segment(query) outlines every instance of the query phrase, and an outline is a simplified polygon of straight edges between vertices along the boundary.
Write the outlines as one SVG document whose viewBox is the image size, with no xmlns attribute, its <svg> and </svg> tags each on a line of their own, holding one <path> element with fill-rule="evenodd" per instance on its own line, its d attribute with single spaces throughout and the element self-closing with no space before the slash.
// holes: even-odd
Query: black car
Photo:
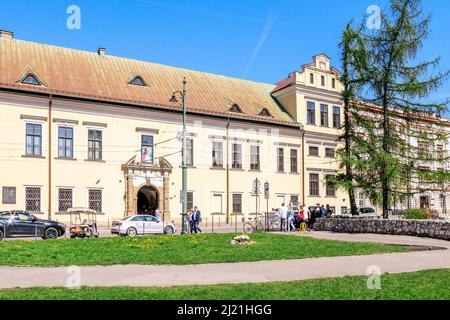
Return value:
<svg viewBox="0 0 450 320">
<path fill-rule="evenodd" d="M 56 239 L 64 235 L 66 228 L 65 224 L 49 220 L 41 220 L 26 211 L 8 211 L 4 212 L 0 212 L 0 241 L 6 238 L 23 237 L 40 237 L 44 239 Z"/>
</svg>

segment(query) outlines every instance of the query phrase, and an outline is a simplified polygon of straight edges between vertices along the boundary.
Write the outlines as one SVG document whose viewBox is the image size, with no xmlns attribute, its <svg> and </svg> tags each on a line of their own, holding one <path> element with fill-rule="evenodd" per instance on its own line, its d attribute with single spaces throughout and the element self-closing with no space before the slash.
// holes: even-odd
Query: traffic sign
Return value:
<svg viewBox="0 0 450 320">
<path fill-rule="evenodd" d="M 259 179 L 257 178 L 253 181 L 252 185 L 253 189 L 253 193 L 255 194 L 259 194 L 260 193 L 261 183 Z"/>
<path fill-rule="evenodd" d="M 267 181 L 264 185 L 264 189 L 265 199 L 269 199 L 270 197 L 270 187 L 268 182 Z"/>
</svg>

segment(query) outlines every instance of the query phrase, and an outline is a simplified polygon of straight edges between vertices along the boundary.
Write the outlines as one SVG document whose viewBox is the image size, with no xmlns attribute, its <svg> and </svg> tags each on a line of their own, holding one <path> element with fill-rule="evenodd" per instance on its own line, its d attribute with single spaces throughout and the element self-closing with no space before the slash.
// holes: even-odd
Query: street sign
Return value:
<svg viewBox="0 0 450 320">
<path fill-rule="evenodd" d="M 259 179 L 258 178 L 254 180 L 252 184 L 253 190 L 253 194 L 258 194 L 260 193 L 261 183 Z"/>
<path fill-rule="evenodd" d="M 269 199 L 270 197 L 270 187 L 268 182 L 267 181 L 264 185 L 264 189 L 265 199 Z"/>
</svg>

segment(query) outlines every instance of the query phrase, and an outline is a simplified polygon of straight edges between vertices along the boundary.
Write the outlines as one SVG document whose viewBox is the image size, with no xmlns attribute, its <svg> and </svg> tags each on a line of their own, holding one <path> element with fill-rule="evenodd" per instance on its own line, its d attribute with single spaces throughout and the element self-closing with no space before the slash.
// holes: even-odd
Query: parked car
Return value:
<svg viewBox="0 0 450 320">
<path fill-rule="evenodd" d="M 125 236 L 134 237 L 139 235 L 156 234 L 165 234 L 172 235 L 177 232 L 176 226 L 172 223 L 163 222 L 153 216 L 149 215 L 134 215 L 126 218 L 122 220 L 114 221 L 112 223 L 111 233 L 116 234 L 120 236 Z"/>
<path fill-rule="evenodd" d="M 358 209 L 358 213 L 357 216 L 366 217 L 377 217 L 377 214 L 375 209 L 370 207 L 363 207 Z"/>
<path fill-rule="evenodd" d="M 0 212 L 0 241 L 6 238 L 25 237 L 40 237 L 44 239 L 56 239 L 63 236 L 65 234 L 66 226 L 65 224 L 50 220 L 45 220 L 39 219 L 27 211 L 8 211 L 4 212 Z"/>
</svg>

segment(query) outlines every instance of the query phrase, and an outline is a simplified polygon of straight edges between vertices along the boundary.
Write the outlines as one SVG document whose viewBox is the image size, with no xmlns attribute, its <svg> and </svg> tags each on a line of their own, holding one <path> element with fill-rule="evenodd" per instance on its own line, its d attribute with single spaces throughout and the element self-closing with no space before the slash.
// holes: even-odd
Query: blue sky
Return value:
<svg viewBox="0 0 450 320">
<path fill-rule="evenodd" d="M 16 38 L 91 51 L 95 51 L 100 47 L 106 47 L 108 54 L 132 58 L 264 82 L 274 83 L 283 78 L 290 72 L 309 62 L 314 54 L 325 53 L 331 57 L 335 66 L 339 68 L 339 51 L 337 46 L 343 28 L 350 19 L 361 19 L 367 8 L 372 4 L 384 6 L 387 0 L 313 0 L 176 0 L 70 0 L 1 0 L 0 28 L 14 31 Z M 420 59 L 428 59 L 438 55 L 443 58 L 442 69 L 450 69 L 450 23 L 448 17 L 450 10 L 450 2 L 443 0 L 424 0 L 424 10 L 433 14 L 432 33 L 421 52 Z M 67 15 L 66 10 L 69 5 L 78 5 L 81 10 L 81 30 L 69 30 L 66 26 Z M 440 99 L 450 96 L 450 80 L 433 98 Z"/>
</svg>

